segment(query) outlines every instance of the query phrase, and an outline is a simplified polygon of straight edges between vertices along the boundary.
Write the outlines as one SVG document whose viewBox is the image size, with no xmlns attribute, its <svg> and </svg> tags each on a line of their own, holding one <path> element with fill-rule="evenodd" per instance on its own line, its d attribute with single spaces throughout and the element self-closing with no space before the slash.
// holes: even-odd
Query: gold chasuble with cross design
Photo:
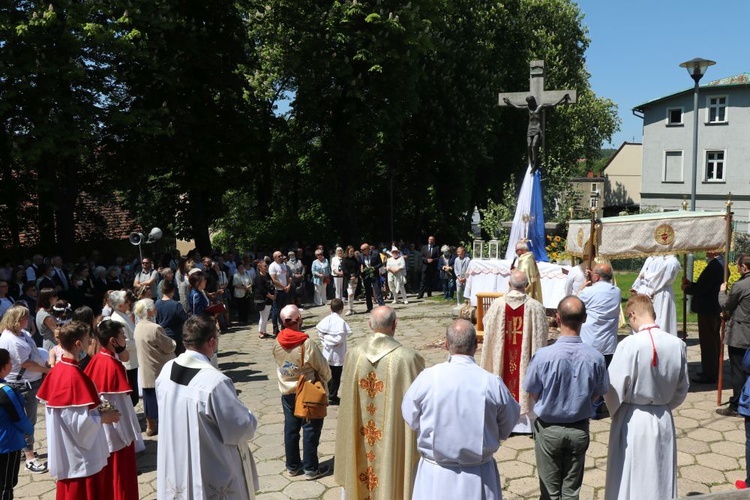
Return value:
<svg viewBox="0 0 750 500">
<path fill-rule="evenodd" d="M 424 367 L 424 360 L 415 350 L 404 347 L 390 336 L 380 333 L 367 334 L 361 344 L 347 350 L 341 384 L 341 402 L 338 413 L 335 455 L 335 481 L 344 487 L 346 499 L 393 500 L 410 499 L 415 469 L 419 459 L 416 443 L 416 433 L 410 429 L 401 416 L 401 403 L 404 395 L 411 384 Z"/>
<path fill-rule="evenodd" d="M 485 333 L 480 364 L 482 368 L 501 377 L 513 396 L 519 402 L 522 416 L 533 409 L 533 402 L 530 396 L 523 390 L 522 383 L 530 359 L 538 349 L 547 345 L 548 335 L 548 325 L 545 308 L 541 303 L 521 292 L 511 290 L 506 295 L 494 300 L 483 319 Z M 521 335 L 517 334 L 520 327 Z"/>
</svg>

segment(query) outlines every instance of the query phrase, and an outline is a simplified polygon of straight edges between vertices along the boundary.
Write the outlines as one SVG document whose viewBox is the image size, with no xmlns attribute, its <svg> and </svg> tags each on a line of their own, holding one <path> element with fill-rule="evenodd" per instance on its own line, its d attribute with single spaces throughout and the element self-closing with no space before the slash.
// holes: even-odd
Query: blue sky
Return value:
<svg viewBox="0 0 750 500">
<path fill-rule="evenodd" d="M 621 131 L 612 137 L 612 147 L 618 147 L 624 140 L 640 142 L 642 135 L 642 121 L 630 112 L 633 107 L 655 98 L 692 87 L 693 81 L 679 63 L 698 57 L 716 61 L 716 65 L 709 68 L 701 83 L 750 71 L 750 41 L 748 37 L 750 22 L 750 0 L 629 0 L 576 0 L 584 16 L 583 24 L 589 28 L 590 45 L 586 55 L 592 88 L 597 95 L 610 98 L 617 104 L 622 122 Z"/>
</svg>

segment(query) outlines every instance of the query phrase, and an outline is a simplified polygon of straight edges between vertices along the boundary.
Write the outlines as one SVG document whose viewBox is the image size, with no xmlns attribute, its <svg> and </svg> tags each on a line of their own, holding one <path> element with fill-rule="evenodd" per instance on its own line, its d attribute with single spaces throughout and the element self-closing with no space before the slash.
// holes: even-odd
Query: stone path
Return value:
<svg viewBox="0 0 750 500">
<path fill-rule="evenodd" d="M 283 417 L 271 350 L 274 340 L 258 340 L 254 325 L 250 328 L 236 328 L 221 337 L 220 367 L 234 381 L 243 401 L 257 416 L 259 425 L 251 446 L 257 462 L 260 479 L 259 499 L 341 499 L 341 491 L 330 475 L 315 481 L 285 477 L 283 457 Z M 716 391 L 714 387 L 693 386 L 684 404 L 674 414 L 678 435 L 679 492 L 681 496 L 734 490 L 734 481 L 745 477 L 744 421 L 739 418 L 721 417 L 715 414 Z M 429 366 L 444 360 L 446 355 L 441 346 L 445 328 L 450 322 L 453 303 L 445 303 L 440 299 L 418 300 L 411 296 L 409 305 L 396 305 L 399 320 L 396 338 L 406 345 L 419 349 Z M 517 435 L 504 443 L 496 454 L 506 500 L 538 498 L 539 493 L 532 439 Z M 591 422 L 591 443 L 587 456 L 581 499 L 603 499 L 610 419 Z M 147 449 L 138 457 L 140 494 L 142 499 L 156 499 L 156 438 L 146 438 Z M 35 475 L 22 470 L 15 492 L 18 499 L 54 499 L 55 483 L 48 474 Z M 333 465 L 337 407 L 330 407 L 324 426 L 319 449 L 322 464 Z M 360 313 L 346 318 L 354 331 L 349 343 L 357 343 L 368 331 L 364 304 L 360 303 L 355 307 Z M 691 330 L 688 345 L 691 376 L 699 369 L 699 348 L 697 344 L 697 332 Z M 312 334 L 318 320 L 328 312 L 327 306 L 304 311 L 304 327 Z M 37 434 L 39 452 L 46 452 L 43 411 L 41 406 Z M 725 383 L 724 398 L 728 398 L 731 390 Z M 143 412 L 140 403 L 136 411 Z"/>
</svg>

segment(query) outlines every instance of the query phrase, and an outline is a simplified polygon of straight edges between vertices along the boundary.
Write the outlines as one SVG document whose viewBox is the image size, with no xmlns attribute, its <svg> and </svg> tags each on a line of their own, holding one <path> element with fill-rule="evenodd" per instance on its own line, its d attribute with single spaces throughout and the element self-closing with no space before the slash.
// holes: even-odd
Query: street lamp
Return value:
<svg viewBox="0 0 750 500">
<path fill-rule="evenodd" d="M 690 211 L 695 211 L 696 207 L 697 174 L 698 162 L 698 141 L 699 111 L 699 82 L 709 67 L 716 63 L 713 61 L 700 58 L 695 58 L 691 60 L 681 63 L 680 67 L 686 68 L 689 74 L 695 83 L 694 87 L 693 126 L 692 165 L 691 191 L 690 204 Z M 687 279 L 693 280 L 693 254 L 689 253 L 687 261 Z"/>
</svg>

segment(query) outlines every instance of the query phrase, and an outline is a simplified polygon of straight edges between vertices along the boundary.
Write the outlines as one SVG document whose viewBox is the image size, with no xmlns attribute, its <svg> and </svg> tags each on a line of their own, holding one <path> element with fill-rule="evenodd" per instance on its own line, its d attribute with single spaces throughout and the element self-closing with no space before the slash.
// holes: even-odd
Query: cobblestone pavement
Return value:
<svg viewBox="0 0 750 500">
<path fill-rule="evenodd" d="M 285 477 L 283 458 L 283 417 L 271 350 L 274 340 L 258 340 L 255 324 L 248 327 L 236 327 L 220 338 L 220 368 L 234 380 L 242 400 L 258 418 L 259 426 L 251 444 L 260 476 L 259 499 L 320 499 L 332 500 L 341 498 L 341 490 L 330 475 L 315 481 Z M 683 496 L 733 490 L 734 481 L 745 477 L 744 444 L 744 421 L 740 419 L 715 415 L 716 387 L 692 386 L 686 401 L 673 413 L 678 434 L 679 495 Z M 395 306 L 399 320 L 396 339 L 421 351 L 429 366 L 444 360 L 446 355 L 441 346 L 445 328 L 450 323 L 453 304 L 438 299 L 420 300 L 410 297 L 409 304 Z M 539 492 L 532 439 L 517 435 L 504 442 L 496 454 L 506 499 L 538 498 Z M 586 468 L 581 495 L 583 499 L 603 499 L 610 419 L 591 422 L 591 443 L 587 453 Z M 142 499 L 156 499 L 156 455 L 157 437 L 149 438 L 144 436 L 147 448 L 138 458 L 140 495 Z M 15 492 L 18 499 L 54 499 L 55 483 L 49 474 L 31 474 L 22 469 Z M 323 429 L 319 451 L 322 464 L 333 465 L 337 407 L 330 407 Z M 358 342 L 368 331 L 364 303 L 358 303 L 355 308 L 358 313 L 347 318 L 354 332 L 349 341 L 350 345 Z M 691 331 L 688 346 L 691 376 L 699 369 L 699 350 L 696 331 Z M 304 328 L 314 335 L 314 324 L 329 311 L 326 306 L 304 311 Z M 37 426 L 38 452 L 47 453 L 42 406 Z M 724 400 L 732 391 L 725 383 Z M 137 409 L 139 415 L 143 412 L 140 403 Z"/>
</svg>

